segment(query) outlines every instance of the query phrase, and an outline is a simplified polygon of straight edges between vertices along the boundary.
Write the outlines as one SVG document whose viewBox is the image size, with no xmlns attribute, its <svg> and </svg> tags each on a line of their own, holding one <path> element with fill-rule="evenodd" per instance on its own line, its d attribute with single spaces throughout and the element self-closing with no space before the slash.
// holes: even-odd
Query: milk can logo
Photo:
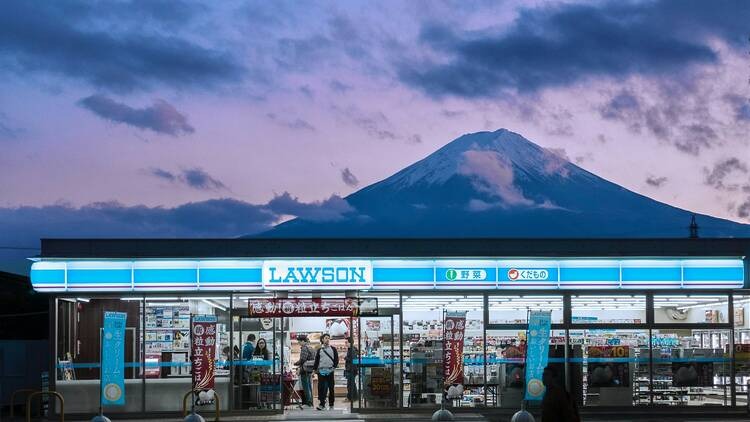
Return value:
<svg viewBox="0 0 750 422">
<path fill-rule="evenodd" d="M 482 280 L 486 280 L 487 276 L 487 272 L 485 270 L 477 269 L 447 269 L 446 272 L 446 279 L 450 281 L 459 281 Z"/>
<path fill-rule="evenodd" d="M 510 268 L 507 274 L 509 280 L 513 281 L 522 280 L 520 281 L 541 280 L 547 280 L 549 277 L 549 272 L 544 269 L 522 269 Z"/>
</svg>

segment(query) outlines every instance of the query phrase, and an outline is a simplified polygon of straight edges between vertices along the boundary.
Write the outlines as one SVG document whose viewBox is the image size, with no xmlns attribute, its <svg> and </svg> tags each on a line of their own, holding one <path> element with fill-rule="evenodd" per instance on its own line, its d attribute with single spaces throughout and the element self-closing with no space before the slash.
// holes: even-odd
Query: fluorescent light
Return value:
<svg viewBox="0 0 750 422">
<path fill-rule="evenodd" d="M 226 311 L 227 308 L 206 299 L 201 299 L 201 301 L 215 308 L 219 309 L 223 311 Z"/>
<path fill-rule="evenodd" d="M 86 298 L 76 298 L 76 301 L 84 302 L 86 303 L 90 302 L 90 299 Z"/>
</svg>

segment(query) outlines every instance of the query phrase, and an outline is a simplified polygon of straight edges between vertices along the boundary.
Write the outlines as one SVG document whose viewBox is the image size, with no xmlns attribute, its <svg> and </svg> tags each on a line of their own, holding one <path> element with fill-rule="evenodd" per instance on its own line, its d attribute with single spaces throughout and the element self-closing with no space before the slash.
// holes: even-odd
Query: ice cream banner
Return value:
<svg viewBox="0 0 750 422">
<path fill-rule="evenodd" d="M 543 371 L 548 362 L 550 332 L 551 326 L 551 312 L 545 311 L 531 311 L 529 316 L 528 327 L 525 380 L 526 378 L 526 383 L 525 400 L 540 400 L 544 397 L 545 388 L 542 379 Z"/>
<path fill-rule="evenodd" d="M 460 398 L 463 394 L 463 381 L 464 377 L 463 364 L 464 337 L 466 322 L 466 312 L 448 312 L 445 317 L 444 334 L 443 367 L 444 365 L 444 387 L 447 398 Z"/>
<path fill-rule="evenodd" d="M 192 373 L 193 389 L 210 390 L 214 388 L 216 343 L 216 331 L 217 317 L 214 315 L 196 315 L 192 317 L 191 332 L 191 351 Z"/>
<path fill-rule="evenodd" d="M 104 313 L 103 333 L 101 351 L 101 405 L 125 405 L 124 379 L 124 355 L 125 329 L 127 314 L 120 312 L 107 312 Z"/>
</svg>

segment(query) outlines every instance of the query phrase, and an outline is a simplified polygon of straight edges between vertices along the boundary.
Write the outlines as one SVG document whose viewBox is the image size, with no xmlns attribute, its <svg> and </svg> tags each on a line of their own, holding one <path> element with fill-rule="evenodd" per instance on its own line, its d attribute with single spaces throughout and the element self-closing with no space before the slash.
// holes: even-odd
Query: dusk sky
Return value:
<svg viewBox="0 0 750 422">
<path fill-rule="evenodd" d="M 677 207 L 750 224 L 750 2 L 744 1 L 422 1 L 257 2 L 124 1 L 102 2 L 9 0 L 0 14 L 0 246 L 35 246 L 41 236 L 234 236 L 257 232 L 291 216 L 306 216 L 340 206 L 342 197 L 386 177 L 424 157 L 464 133 L 506 128 L 558 153 L 583 168 L 634 191 Z M 5 250 L 0 256 L 32 254 Z"/>
</svg>

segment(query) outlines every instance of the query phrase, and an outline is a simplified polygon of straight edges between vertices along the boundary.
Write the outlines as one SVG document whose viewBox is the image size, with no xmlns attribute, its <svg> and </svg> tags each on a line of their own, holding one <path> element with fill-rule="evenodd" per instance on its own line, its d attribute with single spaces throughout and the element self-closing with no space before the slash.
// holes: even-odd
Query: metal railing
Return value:
<svg viewBox="0 0 750 422">
<path fill-rule="evenodd" d="M 14 420 L 15 416 L 15 400 L 17 395 L 22 394 L 28 393 L 32 393 L 39 390 L 31 389 L 18 389 L 20 390 L 16 390 L 11 394 L 10 401 L 10 421 Z"/>
<path fill-rule="evenodd" d="M 26 422 L 31 422 L 31 400 L 36 396 L 52 395 L 59 399 L 60 403 L 60 422 L 64 422 L 64 400 L 63 396 L 59 393 L 55 391 L 35 391 L 28 395 L 26 402 Z"/>
<path fill-rule="evenodd" d="M 192 395 L 204 391 L 200 389 L 196 389 L 189 391 L 184 395 L 183 400 L 183 417 L 187 417 L 187 398 Z M 219 394 L 214 391 L 215 413 L 215 417 L 214 422 L 220 422 L 220 398 Z"/>
</svg>

